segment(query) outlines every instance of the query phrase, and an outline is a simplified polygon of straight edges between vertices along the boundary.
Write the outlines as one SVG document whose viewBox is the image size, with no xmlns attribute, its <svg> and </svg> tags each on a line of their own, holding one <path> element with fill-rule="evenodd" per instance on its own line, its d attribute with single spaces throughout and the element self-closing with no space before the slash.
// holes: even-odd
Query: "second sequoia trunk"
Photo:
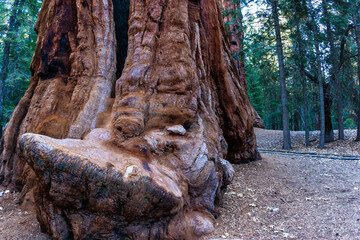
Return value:
<svg viewBox="0 0 360 240">
<path fill-rule="evenodd" d="M 234 4 L 232 0 L 222 0 L 221 3 L 222 6 L 228 14 L 224 19 L 225 23 L 228 22 L 229 26 L 228 36 L 229 40 L 230 48 L 233 56 L 237 56 L 235 60 L 239 73 L 240 84 L 242 89 L 247 89 L 246 77 L 245 70 L 245 58 L 243 49 L 244 47 L 244 34 L 242 22 L 243 18 L 240 7 L 240 4 Z M 252 115 L 254 119 L 254 127 L 263 128 L 265 127 L 261 118 L 253 106 L 252 106 Z M 230 21 L 233 24 L 229 24 Z"/>
<path fill-rule="evenodd" d="M 258 156 L 253 128 L 252 107 L 245 89 L 241 86 L 236 68 L 225 36 L 219 4 L 217 0 L 203 1 L 157 0 L 145 1 L 113 1 L 100 1 L 67 0 L 63 1 L 45 0 L 36 27 L 39 36 L 33 61 L 31 66 L 33 73 L 28 91 L 14 112 L 3 137 L 1 176 L 5 183 L 15 184 L 25 192 L 34 185 L 37 215 L 43 229 L 57 239 L 69 237 L 82 238 L 117 238 L 128 237 L 136 239 L 194 239 L 213 230 L 213 214 L 227 186 L 232 181 L 233 169 L 226 159 L 234 163 L 256 160 Z M 127 36 L 122 29 L 126 28 L 127 5 L 129 8 L 128 45 L 124 44 Z M 115 83 L 116 75 L 121 76 Z"/>
</svg>

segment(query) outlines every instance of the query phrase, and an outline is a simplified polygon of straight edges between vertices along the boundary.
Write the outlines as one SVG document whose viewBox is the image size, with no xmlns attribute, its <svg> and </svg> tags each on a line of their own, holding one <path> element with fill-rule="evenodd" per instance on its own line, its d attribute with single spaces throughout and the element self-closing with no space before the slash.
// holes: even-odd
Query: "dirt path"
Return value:
<svg viewBox="0 0 360 240">
<path fill-rule="evenodd" d="M 246 240 L 271 239 L 360 239 L 360 160 L 343 160 L 350 155 L 355 159 L 360 157 L 360 143 L 351 142 L 355 131 L 346 131 L 346 137 L 351 140 L 328 144 L 325 150 L 316 149 L 317 142 L 313 140 L 311 148 L 303 148 L 303 132 L 292 132 L 293 148 L 294 153 L 285 153 L 281 151 L 281 131 L 275 131 L 256 129 L 258 144 L 262 151 L 263 160 L 248 164 L 234 166 L 236 173 L 234 181 L 230 186 L 221 210 L 221 214 L 216 221 L 218 226 L 213 234 L 201 239 L 242 239 Z M 5 188 L 0 188 L 0 239 L 35 239 L 44 240 L 49 238 L 41 233 L 33 211 L 28 207 L 19 207 L 16 203 L 18 197 L 17 193 L 6 192 Z M 315 138 L 318 133 L 314 132 L 310 135 Z"/>
<path fill-rule="evenodd" d="M 294 147 L 293 151 L 306 154 L 295 154 L 279 152 L 282 144 L 280 131 L 272 131 L 256 129 L 259 146 L 264 149 L 275 149 L 275 151 L 262 152 L 263 160 L 245 165 L 234 166 L 236 173 L 234 181 L 226 195 L 226 201 L 222 208 L 222 214 L 217 220 L 217 228 L 213 234 L 202 239 L 318 239 L 360 239 L 360 160 L 344 160 L 340 158 L 350 153 L 358 159 L 359 143 L 355 143 L 350 140 L 329 144 L 325 150 L 316 149 L 317 142 L 312 142 L 313 146 L 309 148 L 303 148 L 303 132 L 291 133 Z M 351 138 L 355 131 L 347 131 L 347 139 Z"/>
<path fill-rule="evenodd" d="M 217 219 L 217 228 L 214 234 L 203 239 L 219 238 L 268 239 L 292 238 L 297 239 L 360 239 L 360 161 L 339 161 L 295 156 L 290 158 L 288 156 L 263 154 L 263 160 L 258 162 L 245 165 L 235 166 L 236 172 L 234 183 L 230 187 L 222 210 L 223 214 Z"/>
<path fill-rule="evenodd" d="M 280 150 L 273 150 L 261 149 L 257 149 L 259 150 L 261 154 L 266 154 L 283 155 L 291 157 L 297 156 L 301 156 L 313 158 L 318 158 L 335 160 L 348 161 L 358 161 L 360 160 L 360 156 L 345 155 L 331 154 L 327 154 L 312 152 L 299 152 Z"/>
</svg>

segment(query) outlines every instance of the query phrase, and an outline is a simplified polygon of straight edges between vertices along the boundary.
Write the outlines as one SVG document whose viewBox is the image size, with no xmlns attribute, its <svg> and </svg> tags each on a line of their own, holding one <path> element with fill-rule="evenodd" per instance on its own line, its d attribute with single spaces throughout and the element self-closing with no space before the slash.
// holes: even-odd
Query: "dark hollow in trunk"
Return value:
<svg viewBox="0 0 360 240">
<path fill-rule="evenodd" d="M 251 104 L 245 88 L 240 82 L 225 34 L 219 3 L 214 1 L 145 0 L 114 1 L 115 11 L 111 0 L 96 1 L 44 0 L 36 26 L 38 39 L 31 67 L 33 72 L 29 88 L 14 112 L 3 137 L 0 175 L 6 184 L 17 184 L 24 197 L 34 193 L 36 211 L 41 227 L 55 239 L 127 239 L 195 239 L 214 230 L 214 218 L 227 187 L 232 181 L 234 172 L 231 165 L 226 159 L 235 163 L 251 161 L 259 158 L 253 128 L 254 121 Z M 127 14 L 129 15 L 128 36 L 126 37 Z"/>
<path fill-rule="evenodd" d="M 112 0 L 113 4 L 114 12 L 115 32 L 117 45 L 116 58 L 117 63 L 116 68 L 116 78 L 120 78 L 125 62 L 127 56 L 128 46 L 128 28 L 129 28 L 128 24 L 129 14 L 130 0 Z"/>
</svg>

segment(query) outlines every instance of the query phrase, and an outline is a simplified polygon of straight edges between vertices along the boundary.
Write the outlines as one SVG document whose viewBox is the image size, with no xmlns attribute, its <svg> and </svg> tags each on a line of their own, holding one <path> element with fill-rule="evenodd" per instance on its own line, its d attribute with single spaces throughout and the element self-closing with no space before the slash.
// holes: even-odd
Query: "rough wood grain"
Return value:
<svg viewBox="0 0 360 240">
<path fill-rule="evenodd" d="M 254 135 L 252 108 L 246 90 L 240 83 L 239 78 L 224 30 L 219 4 L 216 0 L 204 1 L 154 0 L 146 1 L 130 0 L 127 56 L 123 69 L 116 69 L 116 57 L 122 50 L 121 45 L 116 49 L 119 34 L 114 30 L 117 11 L 110 0 L 99 1 L 67 0 L 61 1 L 45 0 L 36 27 L 39 36 L 31 68 L 33 72 L 29 89 L 16 109 L 6 130 L 3 139 L 1 176 L 5 183 L 14 184 L 26 194 L 30 189 L 34 189 L 37 216 L 43 229 L 56 239 L 72 238 L 77 239 L 117 239 L 121 238 L 142 239 L 195 239 L 212 231 L 214 218 L 227 186 L 233 179 L 233 169 L 227 159 L 234 163 L 256 160 L 259 156 Z M 117 6 L 124 6 L 128 1 L 117 1 Z M 115 75 L 120 72 L 121 77 L 115 81 Z"/>
</svg>

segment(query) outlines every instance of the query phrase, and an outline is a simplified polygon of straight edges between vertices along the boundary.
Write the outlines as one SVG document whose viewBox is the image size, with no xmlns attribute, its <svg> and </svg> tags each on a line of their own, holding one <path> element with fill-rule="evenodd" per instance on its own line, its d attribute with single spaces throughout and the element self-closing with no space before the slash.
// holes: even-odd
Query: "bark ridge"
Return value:
<svg viewBox="0 0 360 240">
<path fill-rule="evenodd" d="M 3 138 L 1 176 L 6 183 L 14 184 L 26 194 L 33 188 L 38 219 L 43 229 L 56 239 L 72 238 L 77 239 L 95 238 L 102 239 L 130 238 L 135 239 L 195 239 L 214 230 L 214 217 L 227 185 L 231 183 L 234 173 L 231 165 L 226 159 L 234 163 L 251 161 L 259 158 L 253 127 L 253 111 L 246 90 L 241 85 L 225 34 L 218 1 L 186 1 L 172 0 L 130 1 L 127 56 L 120 78 L 116 80 L 116 55 L 123 49 L 117 48 L 113 3 L 109 0 L 100 1 L 68 0 L 61 1 L 44 0 L 36 27 L 38 38 L 35 55 L 31 67 L 33 73 L 28 90 L 16 109 L 7 127 Z M 120 0 L 120 5 L 129 3 Z"/>
</svg>

